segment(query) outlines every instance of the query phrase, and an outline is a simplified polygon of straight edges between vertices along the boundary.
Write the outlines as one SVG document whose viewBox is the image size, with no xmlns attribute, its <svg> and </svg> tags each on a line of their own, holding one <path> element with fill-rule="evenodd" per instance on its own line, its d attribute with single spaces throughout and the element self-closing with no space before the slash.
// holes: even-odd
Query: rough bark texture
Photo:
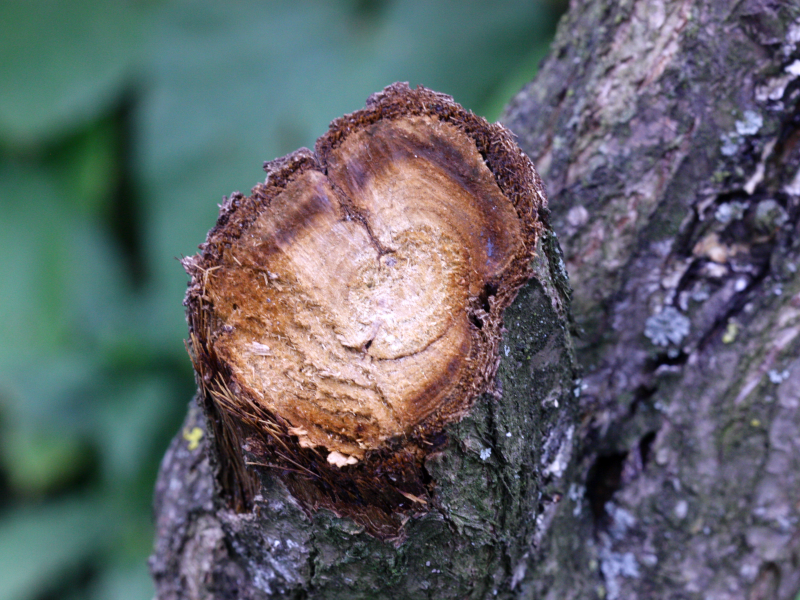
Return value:
<svg viewBox="0 0 800 600">
<path fill-rule="evenodd" d="M 798 208 L 800 200 L 800 61 L 800 7 L 797 2 L 702 0 L 574 1 L 538 78 L 511 102 L 504 119 L 537 167 L 545 183 L 574 291 L 573 312 L 583 334 L 576 343 L 583 373 L 581 402 L 593 413 L 582 469 L 588 483 L 576 496 L 575 510 L 593 510 L 595 534 L 584 542 L 593 559 L 572 570 L 562 568 L 572 551 L 557 545 L 545 559 L 557 576 L 542 598 L 635 598 L 794 599 L 800 588 L 800 298 Z"/>
</svg>

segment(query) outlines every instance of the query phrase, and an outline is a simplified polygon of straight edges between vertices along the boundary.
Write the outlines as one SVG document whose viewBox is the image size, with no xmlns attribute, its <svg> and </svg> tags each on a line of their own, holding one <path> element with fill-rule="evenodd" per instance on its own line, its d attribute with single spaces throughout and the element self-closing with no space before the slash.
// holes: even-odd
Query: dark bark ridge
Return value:
<svg viewBox="0 0 800 600">
<path fill-rule="evenodd" d="M 580 424 L 574 387 L 575 370 L 568 326 L 568 286 L 557 241 L 547 226 L 543 189 L 529 160 L 515 148 L 507 131 L 470 114 L 442 94 L 396 85 L 371 98 L 364 110 L 335 121 L 313 154 L 306 150 L 267 165 L 269 176 L 248 198 L 236 193 L 223 206 L 217 227 L 212 230 L 200 256 L 184 262 L 193 278 L 187 298 L 191 338 L 189 346 L 198 374 L 200 412 L 191 407 L 185 429 L 196 434 L 176 437 L 165 458 L 156 492 L 158 535 L 151 566 L 160 598 L 418 598 L 514 597 L 532 585 L 540 547 L 546 547 L 552 516 L 573 463 Z M 426 118 L 473 141 L 480 171 L 486 169 L 520 222 L 516 239 L 511 228 L 491 229 L 512 242 L 486 243 L 487 232 L 477 234 L 484 248 L 471 263 L 477 273 L 499 247 L 517 248 L 468 293 L 466 330 L 481 353 L 470 355 L 469 394 L 413 421 L 400 438 L 379 438 L 360 455 L 352 440 L 302 428 L 244 394 L 249 383 L 221 362 L 235 354 L 212 332 L 230 333 L 225 284 L 213 283 L 216 272 L 245 261 L 236 238 L 250 239 L 262 210 L 303 177 L 315 178 L 337 161 L 359 130 L 377 138 L 376 123 L 397 120 L 401 129 L 410 119 Z M 380 227 L 366 217 L 377 211 L 353 210 L 350 221 L 365 218 L 380 251 Z M 354 461 L 334 466 L 324 455 L 334 446 Z M 383 352 L 390 346 L 373 336 L 360 352 Z M 364 178 L 350 162 L 344 171 L 357 186 Z M 317 455 L 320 438 L 334 444 Z M 488 207 L 490 212 L 503 212 L 499 200 Z M 479 177 L 470 170 L 460 187 Z M 325 473 L 326 479 L 307 476 L 306 470 Z M 395 457 L 411 448 L 401 466 Z M 288 445 L 292 453 L 282 462 Z"/>
<path fill-rule="evenodd" d="M 660 0 L 653 2 L 574 2 L 538 78 L 510 103 L 504 120 L 536 164 L 551 196 L 554 228 L 560 233 L 573 288 L 575 317 L 584 332 L 576 347 L 584 369 L 581 400 L 594 415 L 583 463 L 584 483 L 576 496 L 594 512 L 596 532 L 584 545 L 596 557 L 541 591 L 541 597 L 673 598 L 795 598 L 800 588 L 800 505 L 800 278 L 797 273 L 800 262 L 800 115 L 800 7 L 795 3 Z M 555 547 L 547 561 L 556 566 L 567 552 Z M 558 518 L 569 520 L 568 504 Z"/>
</svg>

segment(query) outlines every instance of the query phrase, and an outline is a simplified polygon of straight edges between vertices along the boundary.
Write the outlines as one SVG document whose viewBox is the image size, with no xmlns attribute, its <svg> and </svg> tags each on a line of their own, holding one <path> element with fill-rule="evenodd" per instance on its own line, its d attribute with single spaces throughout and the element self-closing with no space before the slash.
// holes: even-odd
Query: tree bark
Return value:
<svg viewBox="0 0 800 600">
<path fill-rule="evenodd" d="M 350 521 L 325 510 L 305 512 L 278 479 L 263 475 L 253 511 L 237 513 L 222 502 L 215 481 L 214 441 L 203 412 L 194 404 L 165 458 L 156 491 L 157 541 L 151 565 L 160 598 L 643 598 L 794 599 L 800 589 L 800 275 L 800 147 L 798 99 L 800 95 L 800 7 L 796 3 L 714 0 L 573 1 L 538 77 L 510 103 L 503 121 L 536 165 L 548 189 L 553 228 L 559 234 L 574 291 L 572 311 L 580 336 L 574 341 L 583 376 L 575 386 L 558 245 L 549 233 L 540 239 L 535 274 L 505 314 L 496 389 L 480 398 L 462 421 L 447 428 L 450 443 L 425 465 L 436 485 L 435 508 L 408 520 L 403 543 L 381 542 Z"/>
<path fill-rule="evenodd" d="M 798 227 L 800 192 L 800 136 L 798 132 L 800 5 L 795 2 L 649 0 L 617 2 L 575 1 L 561 24 L 551 53 L 536 78 L 508 106 L 504 121 L 516 134 L 547 185 L 555 230 L 559 233 L 574 291 L 573 311 L 582 334 L 576 344 L 583 371 L 581 402 L 593 413 L 584 460 L 587 500 L 594 514 L 594 535 L 587 542 L 596 557 L 540 597 L 794 599 L 800 588 L 798 511 L 800 494 L 800 237 Z M 546 559 L 558 566 L 565 554 L 558 550 Z"/>
</svg>

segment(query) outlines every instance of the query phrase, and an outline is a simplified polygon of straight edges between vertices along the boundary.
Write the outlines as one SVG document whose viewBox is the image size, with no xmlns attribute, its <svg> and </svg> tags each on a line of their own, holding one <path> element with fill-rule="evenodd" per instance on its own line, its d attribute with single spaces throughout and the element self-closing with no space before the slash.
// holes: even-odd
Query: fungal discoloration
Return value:
<svg viewBox="0 0 800 600">
<path fill-rule="evenodd" d="M 269 177 L 246 198 L 238 193 L 227 200 L 200 254 L 183 261 L 191 279 L 186 300 L 192 357 L 222 453 L 220 481 L 242 507 L 258 486 L 257 473 L 246 466 L 242 449 L 256 463 L 282 475 L 298 498 L 309 507 L 325 506 L 358 519 L 375 535 L 396 536 L 403 512 L 425 509 L 430 490 L 421 468 L 425 455 L 444 442 L 443 427 L 461 418 L 490 384 L 497 366 L 502 314 L 530 274 L 536 241 L 542 229 L 543 189 L 531 163 L 514 144 L 508 131 L 466 112 L 445 95 L 397 84 L 370 98 L 366 108 L 333 122 L 312 153 L 304 149 L 265 165 Z"/>
</svg>

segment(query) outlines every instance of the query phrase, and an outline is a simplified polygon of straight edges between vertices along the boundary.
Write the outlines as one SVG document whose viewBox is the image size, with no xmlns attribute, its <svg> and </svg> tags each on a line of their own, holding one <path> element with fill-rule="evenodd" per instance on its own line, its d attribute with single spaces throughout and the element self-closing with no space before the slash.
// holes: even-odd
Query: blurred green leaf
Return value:
<svg viewBox="0 0 800 600">
<path fill-rule="evenodd" d="M 72 432 L 60 431 L 31 430 L 22 428 L 16 428 L 4 432 L 0 444 L 0 458 L 11 487 L 19 493 L 26 495 L 40 495 L 62 487 L 84 471 L 90 460 L 90 452 L 87 444 Z"/>
<path fill-rule="evenodd" d="M 549 50 L 550 38 L 544 38 L 525 56 L 520 58 L 519 63 L 503 80 L 484 103 L 484 116 L 491 121 L 495 121 L 499 119 L 505 106 L 513 96 L 517 94 L 520 90 L 536 76 L 540 62 L 547 56 Z"/>
<path fill-rule="evenodd" d="M 108 217 L 114 190 L 119 183 L 120 160 L 118 124 L 112 119 L 106 118 L 71 137 L 55 154 L 53 165 L 68 189 L 63 201 L 74 201 L 81 217 L 96 218 Z"/>
<path fill-rule="evenodd" d="M 132 2 L 91 0 L 6 0 L 0 4 L 0 23 L 4 24 L 0 38 L 0 140 L 22 146 L 30 146 L 75 128 L 94 118 L 118 98 L 123 88 L 128 85 L 134 64 L 145 40 L 143 16 Z"/>
<path fill-rule="evenodd" d="M 0 365 L 31 359 L 39 352 L 52 350 L 64 336 L 66 329 L 62 318 L 63 298 L 60 285 L 66 276 L 61 250 L 68 232 L 68 223 L 73 220 L 64 206 L 53 201 L 57 192 L 57 187 L 47 174 L 6 164 L 0 173 L 0 197 L 3 201 L 4 234 L 0 238 L 0 251 L 4 257 L 4 275 L 0 280 L 0 338 L 8 342 L 0 346 Z"/>
<path fill-rule="evenodd" d="M 162 432 L 162 420 L 172 400 L 173 390 L 162 380 L 153 377 L 146 379 L 137 379 L 127 382 L 124 386 L 114 385 L 114 389 L 97 405 L 90 418 L 94 421 L 94 433 L 102 450 L 101 462 L 110 486 L 129 484 L 146 462 L 154 447 L 155 440 Z"/>
<path fill-rule="evenodd" d="M 7 341 L 0 345 L 0 381 L 4 370 L 11 373 L 23 365 L 36 365 L 44 370 L 47 359 L 61 348 L 88 349 L 93 345 L 115 337 L 118 328 L 125 326 L 126 288 L 119 257 L 98 220 L 87 219 L 74 209 L 80 202 L 69 197 L 69 188 L 53 168 L 36 168 L 18 162 L 0 165 L 0 197 L 3 201 L 3 234 L 0 238 L 0 251 L 4 257 L 4 275 L 0 280 L 0 339 Z"/>
<path fill-rule="evenodd" d="M 85 401 L 90 394 L 92 387 L 102 376 L 102 371 L 95 357 L 64 351 L 51 357 L 43 356 L 40 364 L 30 363 L 3 374 L 4 394 L 0 394 L 0 405 L 6 418 L 13 425 L 33 430 L 50 429 L 57 426 L 76 432 L 83 431 L 87 405 Z"/>
<path fill-rule="evenodd" d="M 91 597 L 97 600 L 145 600 L 153 597 L 155 592 L 153 582 L 143 560 L 138 566 L 115 566 L 104 572 L 92 589 Z"/>
<path fill-rule="evenodd" d="M 113 524 L 102 503 L 92 498 L 77 498 L 52 505 L 29 509 L 25 508 L 4 514 L 0 524 L 0 600 L 18 600 L 28 599 L 53 588 L 59 577 L 78 566 L 103 547 L 106 534 Z"/>
</svg>

